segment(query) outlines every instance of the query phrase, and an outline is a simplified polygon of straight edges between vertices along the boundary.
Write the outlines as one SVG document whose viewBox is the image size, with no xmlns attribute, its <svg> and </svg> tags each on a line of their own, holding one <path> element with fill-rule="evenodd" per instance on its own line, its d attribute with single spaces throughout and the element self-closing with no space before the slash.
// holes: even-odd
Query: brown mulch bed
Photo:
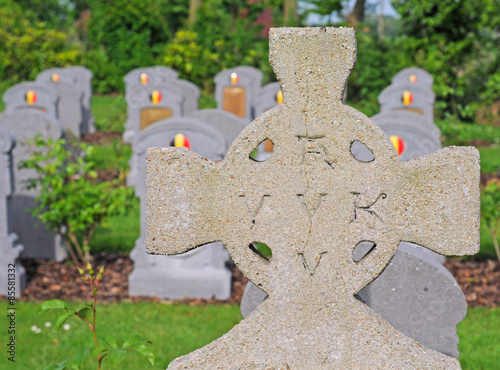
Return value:
<svg viewBox="0 0 500 370">
<path fill-rule="evenodd" d="M 43 301 L 52 299 L 73 300 L 87 300 L 91 297 L 88 285 L 82 282 L 76 267 L 71 263 L 29 259 L 22 259 L 21 263 L 26 268 L 27 286 L 19 299 L 34 301 Z M 102 253 L 94 256 L 93 266 L 98 267 L 105 265 L 105 272 L 99 286 L 99 301 L 103 302 L 138 301 L 147 301 L 152 302 L 161 301 L 158 298 L 131 296 L 128 295 L 128 277 L 133 269 L 133 262 L 128 255 L 123 255 Z M 247 280 L 238 269 L 231 265 L 233 279 L 231 296 L 226 302 L 213 299 L 184 299 L 184 303 L 194 304 L 223 303 L 240 303 Z"/>
<path fill-rule="evenodd" d="M 500 307 L 500 264 L 498 260 L 491 260 L 478 262 L 456 259 L 448 259 L 445 265 L 455 278 L 460 286 L 465 295 L 467 302 L 469 306 L 496 307 Z"/>
<path fill-rule="evenodd" d="M 81 141 L 87 144 L 92 145 L 108 145 L 112 143 L 117 139 L 121 140 L 123 134 L 119 132 L 105 132 L 97 131 L 91 134 L 86 134 L 82 136 Z"/>
<path fill-rule="evenodd" d="M 500 180 L 500 174 L 497 173 L 495 174 L 481 173 L 480 180 L 481 185 L 484 186 L 491 180 L 495 178 Z"/>
<path fill-rule="evenodd" d="M 75 300 L 89 300 L 88 286 L 83 283 L 76 268 L 68 263 L 59 263 L 52 261 L 47 261 L 28 259 L 23 259 L 22 264 L 26 268 L 28 277 L 27 288 L 21 295 L 21 300 L 42 301 L 52 299 Z M 500 262 L 491 260 L 478 262 L 459 259 L 448 259 L 445 265 L 457 280 L 465 295 L 469 306 L 500 307 Z M 157 302 L 161 299 L 146 297 L 129 297 L 128 292 L 128 275 L 133 271 L 133 262 L 127 255 L 107 254 L 103 253 L 95 256 L 94 266 L 105 264 L 105 273 L 101 282 L 99 296 L 101 302 L 142 301 Z M 247 280 L 236 267 L 230 265 L 233 275 L 232 295 L 227 301 L 196 299 L 184 299 L 184 303 L 200 305 L 211 303 L 221 304 L 230 303 L 239 304 L 246 284 Z"/>
</svg>

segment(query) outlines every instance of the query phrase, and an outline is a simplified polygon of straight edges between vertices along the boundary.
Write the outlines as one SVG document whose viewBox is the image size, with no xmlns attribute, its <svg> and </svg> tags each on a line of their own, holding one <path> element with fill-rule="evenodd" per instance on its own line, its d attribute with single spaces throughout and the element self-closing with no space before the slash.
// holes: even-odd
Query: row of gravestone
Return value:
<svg viewBox="0 0 500 370">
<path fill-rule="evenodd" d="M 35 82 L 25 82 L 12 87 L 4 93 L 5 112 L 0 113 L 0 132 L 2 147 L 0 173 L 0 210 L 1 214 L 0 223 L 0 257 L 2 261 L 2 274 L 9 264 L 16 264 L 16 294 L 20 294 L 25 287 L 25 271 L 18 259 L 21 253 L 23 257 L 50 259 L 61 261 L 66 257 L 63 241 L 58 234 L 48 231 L 45 227 L 29 210 L 37 204 L 35 199 L 40 190 L 27 188 L 26 180 L 37 177 L 36 171 L 18 168 L 19 163 L 31 156 L 30 148 L 25 144 L 38 133 L 45 139 L 57 140 L 70 134 L 79 136 L 94 131 L 93 119 L 90 109 L 91 87 L 92 72 L 80 65 L 64 68 L 54 68 L 43 71 L 37 77 Z M 6 294 L 8 289 L 7 280 L 2 280 L 0 294 Z"/>
<path fill-rule="evenodd" d="M 6 112 L 12 112 L 24 109 L 36 109 L 44 112 L 59 123 L 65 131 L 69 132 L 78 137 L 95 131 L 94 120 L 91 111 L 91 100 L 92 92 L 91 88 L 92 72 L 83 66 L 72 66 L 64 68 L 53 68 L 42 71 L 36 78 L 35 82 L 23 82 L 8 89 L 3 96 Z"/>
</svg>

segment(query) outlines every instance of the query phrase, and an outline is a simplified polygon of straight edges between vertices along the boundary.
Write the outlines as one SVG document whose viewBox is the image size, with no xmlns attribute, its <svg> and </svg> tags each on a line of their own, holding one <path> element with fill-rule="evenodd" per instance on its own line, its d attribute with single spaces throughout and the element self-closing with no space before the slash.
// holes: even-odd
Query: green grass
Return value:
<svg viewBox="0 0 500 370">
<path fill-rule="evenodd" d="M 127 107 L 126 102 L 123 96 L 119 95 L 120 96 L 93 96 L 91 100 L 91 107 L 95 120 L 95 126 L 98 131 L 113 132 L 123 132 L 125 123 L 127 118 Z"/>
<path fill-rule="evenodd" d="M 97 169 L 104 170 L 108 170 L 119 169 L 125 171 L 129 168 L 128 162 L 129 162 L 132 152 L 132 147 L 117 140 L 110 145 L 104 146 L 99 146 L 97 145 L 93 146 L 88 157 L 88 161 L 93 161 Z"/>
<path fill-rule="evenodd" d="M 124 253 L 129 253 L 134 248 L 136 239 L 140 236 L 140 216 L 139 201 L 136 197 L 133 207 L 129 209 L 126 215 L 111 217 L 107 219 L 97 228 L 93 237 L 90 243 L 91 253 L 105 252 Z"/>
<path fill-rule="evenodd" d="M 140 335 L 152 342 L 151 349 L 155 354 L 156 358 L 154 369 L 165 369 L 173 359 L 208 344 L 228 331 L 241 320 L 239 307 L 234 305 L 208 306 L 171 305 L 159 303 L 123 303 L 119 304 L 98 305 L 97 335 L 112 335 L 120 345 L 130 336 L 134 334 Z M 85 348 L 93 349 L 93 342 L 90 330 L 79 320 L 71 318 L 68 322 L 72 328 L 66 332 L 63 328 L 57 336 L 53 330 L 57 317 L 63 312 L 59 310 L 38 314 L 40 304 L 29 302 L 17 302 L 17 355 L 15 368 L 24 369 L 41 369 L 48 364 L 70 359 Z M 118 369 L 146 369 L 151 368 L 146 361 L 129 355 Z M 93 358 L 88 357 L 84 365 L 83 369 L 95 369 Z M 34 324 L 43 330 L 38 334 L 31 331 Z M 47 321 L 53 324 L 49 329 L 44 326 Z M 110 369 L 105 359 L 103 369 Z M 5 355 L 1 360 L 7 362 Z"/>
<path fill-rule="evenodd" d="M 458 347 L 460 352 L 459 359 L 463 369 L 500 369 L 500 337 L 499 333 L 500 327 L 500 308 L 489 309 L 487 308 L 478 308 L 470 309 L 469 307 L 467 315 L 463 322 L 459 324 L 457 330 L 460 340 Z"/>
<path fill-rule="evenodd" d="M 237 305 L 204 306 L 206 307 L 175 304 L 171 305 L 160 303 L 123 303 L 119 304 L 107 304 L 98 306 L 98 335 L 112 335 L 120 344 L 131 334 L 138 334 L 152 341 L 151 349 L 156 355 L 155 369 L 165 369 L 170 361 L 205 345 L 226 333 L 242 319 Z M 93 344 L 89 329 L 73 318 L 68 321 L 71 327 L 68 331 L 62 330 L 58 336 L 52 330 L 59 313 L 54 310 L 38 315 L 39 303 L 30 302 L 17 302 L 17 349 L 16 368 L 29 369 L 40 369 L 47 364 L 71 358 L 85 348 L 92 348 Z M 496 369 L 500 356 L 500 336 L 498 332 L 500 325 L 500 309 L 469 308 L 467 316 L 458 326 L 460 359 L 463 369 Z M 118 368 L 123 369 L 148 369 L 146 361 L 130 356 Z M 34 324 L 43 330 L 39 335 L 30 330 Z M 92 369 L 92 359 L 88 357 L 84 369 Z M 45 322 L 52 322 L 52 328 L 45 328 Z"/>
<path fill-rule="evenodd" d="M 478 149 L 480 153 L 481 161 L 481 173 L 496 173 L 500 168 L 500 145 L 495 144 L 488 147 L 479 147 Z"/>
</svg>

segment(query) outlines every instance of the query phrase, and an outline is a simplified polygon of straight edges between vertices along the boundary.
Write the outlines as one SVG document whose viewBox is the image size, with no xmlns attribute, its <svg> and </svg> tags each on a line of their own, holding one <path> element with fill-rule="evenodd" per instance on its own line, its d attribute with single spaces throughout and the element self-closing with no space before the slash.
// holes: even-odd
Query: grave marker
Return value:
<svg viewBox="0 0 500 370">
<path fill-rule="evenodd" d="M 208 124 L 218 132 L 224 136 L 227 147 L 228 149 L 234 140 L 246 126 L 247 122 L 231 113 L 217 109 L 205 109 L 192 112 L 186 116 L 195 118 Z"/>
<path fill-rule="evenodd" d="M 124 79 L 126 90 L 125 96 L 130 95 L 130 90 L 137 85 L 145 86 L 149 84 L 160 84 L 172 79 L 177 79 L 178 73 L 174 70 L 168 67 L 160 66 L 152 66 L 150 67 L 143 67 L 134 69 L 127 73 Z"/>
<path fill-rule="evenodd" d="M 84 127 L 83 114 L 84 109 L 83 104 L 84 94 L 83 90 L 78 87 L 75 77 L 61 68 L 55 68 L 42 71 L 37 77 L 35 82 L 51 86 L 58 94 L 60 98 L 57 103 L 59 121 L 64 130 L 68 130 L 74 135 L 78 137 L 86 131 Z"/>
<path fill-rule="evenodd" d="M 241 118 L 245 119 L 249 122 L 254 118 L 253 105 L 258 92 L 261 86 L 262 78 L 262 72 L 253 67 L 247 66 L 240 66 L 219 72 L 214 78 L 215 84 L 215 95 L 218 108 L 232 113 Z"/>
<path fill-rule="evenodd" d="M 26 281 L 26 273 L 24 268 L 18 258 L 24 247 L 17 243 L 18 236 L 13 232 L 12 227 L 13 216 L 11 209 L 11 196 L 13 191 L 12 166 L 12 150 L 15 145 L 15 140 L 8 130 L 0 125 L 0 174 L 1 178 L 0 185 L 0 274 L 2 274 L 2 283 L 0 286 L 0 295 L 9 296 L 12 291 L 12 285 L 8 285 L 9 280 L 14 281 L 15 296 L 17 297 L 21 294 L 25 287 Z"/>
<path fill-rule="evenodd" d="M 16 140 L 16 147 L 12 150 L 13 164 L 14 190 L 11 201 L 13 220 L 13 231 L 18 235 L 20 244 L 24 245 L 23 257 L 55 260 L 60 261 L 64 259 L 66 255 L 62 240 L 58 234 L 48 231 L 42 223 L 36 217 L 32 216 L 30 209 L 36 205 L 35 197 L 39 194 L 39 188 L 27 190 L 25 181 L 38 176 L 34 169 L 18 169 L 20 161 L 28 159 L 31 155 L 25 143 L 39 133 L 46 139 L 51 138 L 55 140 L 63 137 L 64 131 L 60 125 L 45 113 L 35 110 L 26 110 L 0 113 L 0 125 L 9 130 Z"/>
<path fill-rule="evenodd" d="M 145 250 L 146 210 L 146 150 L 151 147 L 173 145 L 177 137 L 182 136 L 188 139 L 191 149 L 211 159 L 222 159 L 227 149 L 227 145 L 223 137 L 213 128 L 206 123 L 194 118 L 181 117 L 159 121 L 138 134 L 134 141 L 133 148 L 133 158 L 136 175 L 135 192 L 141 203 L 141 234 L 131 255 L 134 262 L 134 269 L 129 278 L 129 295 L 152 296 L 171 299 L 194 298 L 206 298 L 229 299 L 231 291 L 231 273 L 224 265 L 230 258 L 220 242 L 210 244 L 181 256 L 152 256 L 147 254 Z"/>
<path fill-rule="evenodd" d="M 406 111 L 410 111 L 421 115 L 431 122 L 434 122 L 434 108 L 435 94 L 428 86 L 420 84 L 412 84 L 410 81 L 405 83 L 393 84 L 385 88 L 381 93 L 378 98 L 381 108 L 381 112 L 401 110 Z"/>
<path fill-rule="evenodd" d="M 36 110 L 44 112 L 50 116 L 53 120 L 58 120 L 58 115 L 57 106 L 59 99 L 57 91 L 50 87 L 36 82 L 23 82 L 10 88 L 4 93 L 3 98 L 6 112 L 12 112 L 25 109 Z"/>
<path fill-rule="evenodd" d="M 353 296 L 380 274 L 393 257 L 401 240 L 416 243 L 444 255 L 476 254 L 479 244 L 479 157 L 476 148 L 446 148 L 428 156 L 402 163 L 387 136 L 364 115 L 341 103 L 344 87 L 355 62 L 356 44 L 353 28 L 273 28 L 270 33 L 270 61 L 282 87 L 285 102 L 258 118 L 241 133 L 222 162 L 208 161 L 189 151 L 165 148 L 148 149 L 146 248 L 152 254 L 180 254 L 209 242 L 222 241 L 236 264 L 246 276 L 269 294 L 269 298 L 248 317 L 221 338 L 194 352 L 173 361 L 168 368 L 192 367 L 275 368 L 459 368 L 457 360 L 424 347 L 394 329 Z M 266 138 L 276 146 L 273 154 L 266 162 L 256 163 L 249 158 L 251 152 Z M 359 161 L 349 151 L 354 140 L 364 143 L 375 156 L 370 162 Z M 353 261 L 352 250 L 361 241 L 373 241 L 377 246 L 359 262 Z M 272 256 L 266 259 L 252 248 L 255 241 L 271 247 Z"/>
<path fill-rule="evenodd" d="M 157 121 L 173 117 L 178 117 L 183 114 L 182 109 L 184 98 L 183 91 L 172 86 L 168 86 L 163 84 L 152 84 L 148 83 L 147 85 L 137 85 L 131 88 L 126 96 L 128 111 L 128 117 L 125 126 L 124 140 L 127 142 L 132 142 L 135 135 Z"/>
<path fill-rule="evenodd" d="M 409 82 L 415 84 L 425 85 L 431 89 L 433 82 L 433 78 L 428 72 L 423 69 L 416 67 L 410 67 L 402 70 L 397 73 L 392 79 L 392 84 L 399 84 L 403 83 L 404 84 Z"/>
<path fill-rule="evenodd" d="M 84 91 L 83 104 L 83 110 L 82 114 L 83 118 L 82 133 L 86 134 L 95 132 L 96 130 L 94 123 L 94 118 L 91 109 L 92 87 L 92 82 L 93 74 L 90 70 L 85 67 L 81 66 L 70 66 L 63 69 L 72 75 L 76 79 L 76 83 L 79 88 Z"/>
</svg>

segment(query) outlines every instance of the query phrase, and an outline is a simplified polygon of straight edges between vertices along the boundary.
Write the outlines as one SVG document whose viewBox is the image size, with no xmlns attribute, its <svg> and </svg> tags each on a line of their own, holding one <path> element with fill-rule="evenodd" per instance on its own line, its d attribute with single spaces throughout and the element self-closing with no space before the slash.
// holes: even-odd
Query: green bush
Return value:
<svg viewBox="0 0 500 370">
<path fill-rule="evenodd" d="M 26 80 L 34 79 L 39 72 L 50 67 L 67 66 L 75 64 L 79 64 L 81 55 L 78 46 L 70 40 L 68 33 L 49 28 L 46 23 L 38 21 L 31 23 L 20 7 L 14 4 L 8 4 L 0 7 L 0 81 L 8 82 L 10 86 Z"/>
</svg>

